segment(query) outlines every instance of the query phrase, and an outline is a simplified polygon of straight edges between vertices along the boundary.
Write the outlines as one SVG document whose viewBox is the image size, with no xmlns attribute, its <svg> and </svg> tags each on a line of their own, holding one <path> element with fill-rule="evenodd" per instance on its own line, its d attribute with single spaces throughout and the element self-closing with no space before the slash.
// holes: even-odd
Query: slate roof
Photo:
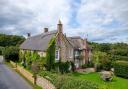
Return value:
<svg viewBox="0 0 128 89">
<path fill-rule="evenodd" d="M 57 34 L 57 30 L 53 31 L 51 31 L 44 33 L 41 34 L 36 36 L 30 37 L 23 42 L 20 47 L 22 49 L 33 50 L 46 51 L 47 47 L 48 49 L 48 44 L 52 37 L 55 36 L 56 32 Z"/>
<path fill-rule="evenodd" d="M 75 49 L 88 49 L 87 45 L 83 39 L 79 36 L 75 36 L 73 37 L 68 37 L 69 42 L 72 44 Z"/>
<path fill-rule="evenodd" d="M 55 37 L 55 35 L 57 32 L 57 30 L 53 31 L 51 31 L 44 33 L 42 33 L 42 34 L 31 37 L 30 37 L 27 39 L 20 45 L 20 49 L 31 50 L 46 51 L 46 50 L 48 47 L 49 42 L 54 35 Z M 89 46 L 85 43 L 84 42 L 82 38 L 78 36 L 73 36 L 75 37 L 67 37 L 67 39 L 74 48 L 75 49 L 87 49 L 88 47 L 86 46 Z"/>
</svg>

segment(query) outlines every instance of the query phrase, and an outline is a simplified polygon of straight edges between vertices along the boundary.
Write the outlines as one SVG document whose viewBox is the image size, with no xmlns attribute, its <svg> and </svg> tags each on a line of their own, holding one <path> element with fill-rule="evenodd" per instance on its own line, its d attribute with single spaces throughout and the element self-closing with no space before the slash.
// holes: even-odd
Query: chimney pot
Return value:
<svg viewBox="0 0 128 89">
<path fill-rule="evenodd" d="M 44 33 L 48 32 L 48 28 L 44 28 Z"/>
<path fill-rule="evenodd" d="M 31 35 L 31 33 L 27 33 L 27 36 L 30 37 Z"/>
</svg>

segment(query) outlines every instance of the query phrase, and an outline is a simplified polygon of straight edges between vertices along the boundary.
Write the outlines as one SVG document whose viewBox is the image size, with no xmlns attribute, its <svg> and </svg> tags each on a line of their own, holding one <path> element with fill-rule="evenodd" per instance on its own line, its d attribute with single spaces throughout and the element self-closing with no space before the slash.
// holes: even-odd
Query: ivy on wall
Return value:
<svg viewBox="0 0 128 89">
<path fill-rule="evenodd" d="M 55 37 L 54 37 L 50 40 L 46 53 L 46 68 L 49 72 L 52 68 L 53 69 L 55 61 Z"/>
</svg>

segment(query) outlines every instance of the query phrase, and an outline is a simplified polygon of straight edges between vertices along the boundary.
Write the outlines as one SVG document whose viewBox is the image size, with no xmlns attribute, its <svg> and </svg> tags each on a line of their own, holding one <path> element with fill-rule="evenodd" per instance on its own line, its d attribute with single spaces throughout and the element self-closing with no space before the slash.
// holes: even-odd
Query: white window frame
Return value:
<svg viewBox="0 0 128 89">
<path fill-rule="evenodd" d="M 59 50 L 56 50 L 55 53 L 55 60 L 58 61 L 59 61 L 60 57 L 59 59 Z"/>
<path fill-rule="evenodd" d="M 75 51 L 75 56 L 79 56 L 79 52 L 77 51 Z"/>
</svg>

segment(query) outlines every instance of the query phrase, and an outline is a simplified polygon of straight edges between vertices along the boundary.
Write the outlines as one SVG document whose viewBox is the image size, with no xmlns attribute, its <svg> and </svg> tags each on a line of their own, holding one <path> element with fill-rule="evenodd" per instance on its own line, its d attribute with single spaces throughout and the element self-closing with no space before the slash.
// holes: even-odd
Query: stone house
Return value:
<svg viewBox="0 0 128 89">
<path fill-rule="evenodd" d="M 44 28 L 44 32 L 41 34 L 34 36 L 30 36 L 30 34 L 28 34 L 28 37 L 20 46 L 21 51 L 24 52 L 26 50 L 28 50 L 32 52 L 33 51 L 37 51 L 40 56 L 44 56 L 45 58 L 46 54 L 46 51 L 48 47 L 49 42 L 51 39 L 51 38 L 55 37 L 56 44 L 55 57 L 56 62 L 60 60 L 63 62 L 70 61 L 74 62 L 74 63 L 76 67 L 77 68 L 78 68 L 82 65 L 88 63 L 90 60 L 90 55 L 91 51 L 90 50 L 86 39 L 82 39 L 82 38 L 77 36 L 73 37 L 66 37 L 66 36 L 63 32 L 63 25 L 60 20 L 57 25 L 57 30 L 53 31 L 48 31 L 48 28 Z"/>
</svg>

